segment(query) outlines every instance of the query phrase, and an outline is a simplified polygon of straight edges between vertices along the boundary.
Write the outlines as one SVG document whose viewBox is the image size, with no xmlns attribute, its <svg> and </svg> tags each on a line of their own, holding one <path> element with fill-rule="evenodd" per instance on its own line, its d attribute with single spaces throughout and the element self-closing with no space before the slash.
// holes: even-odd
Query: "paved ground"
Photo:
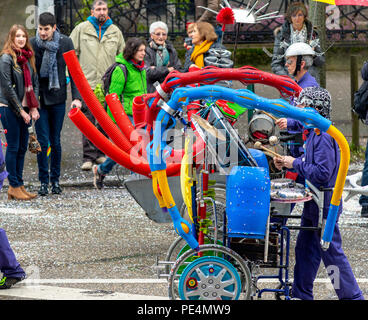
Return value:
<svg viewBox="0 0 368 320">
<path fill-rule="evenodd" d="M 102 191 L 92 189 L 92 173 L 80 171 L 81 157 L 81 134 L 66 116 L 63 132 L 63 153 L 61 181 L 64 191 L 62 195 L 39 198 L 31 202 L 15 202 L 6 200 L 6 183 L 0 195 L 0 225 L 7 231 L 10 241 L 19 260 L 29 275 L 29 279 L 11 290 L 0 292 L 0 299 L 146 299 L 167 299 L 167 283 L 163 280 L 158 280 L 153 266 L 158 256 L 162 261 L 170 245 L 176 237 L 171 223 L 159 224 L 149 219 L 123 186 L 115 173 L 107 179 L 107 188 Z M 367 298 L 368 264 L 368 220 L 360 218 L 358 201 L 356 197 L 345 204 L 345 210 L 340 222 L 344 244 L 344 248 L 365 295 Z M 349 137 L 350 98 L 348 74 L 335 72 L 328 74 L 328 85 L 334 100 L 333 119 L 338 127 Z M 336 296 L 328 283 L 324 269 L 321 267 L 316 284 L 316 299 L 335 300 Z M 34 155 L 28 153 L 25 169 L 26 182 L 30 189 L 38 190 L 37 167 Z M 276 91 L 256 84 L 256 93 L 272 98 L 278 96 Z M 351 165 L 351 172 L 361 171 L 361 164 Z M 237 125 L 240 132 L 245 132 L 245 119 Z M 362 142 L 365 146 L 366 127 L 362 127 Z M 265 299 L 273 299 L 273 296 L 265 296 Z"/>
</svg>

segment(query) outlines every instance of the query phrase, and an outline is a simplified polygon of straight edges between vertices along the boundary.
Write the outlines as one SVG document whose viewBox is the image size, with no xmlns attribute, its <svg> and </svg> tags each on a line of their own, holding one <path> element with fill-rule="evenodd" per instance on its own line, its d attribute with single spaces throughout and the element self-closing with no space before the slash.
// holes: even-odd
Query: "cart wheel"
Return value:
<svg viewBox="0 0 368 320">
<path fill-rule="evenodd" d="M 179 237 L 173 241 L 168 250 L 165 259 L 165 261 L 170 261 L 174 262 L 185 252 L 191 249 L 190 247 L 182 237 Z M 166 265 L 165 268 L 165 274 L 169 274 L 171 266 L 172 265 Z M 207 238 L 205 238 L 205 244 L 210 244 L 214 242 Z M 185 267 L 184 265 L 176 272 L 181 273 Z M 218 245 L 222 245 L 222 241 L 218 240 L 217 243 Z M 209 250 L 206 255 L 213 255 Z"/>
<path fill-rule="evenodd" d="M 230 262 L 218 257 L 201 257 L 189 264 L 185 269 L 179 281 L 179 295 L 182 300 L 201 300 L 210 299 L 233 300 L 238 300 L 241 292 L 242 284 L 238 273 L 235 267 Z"/>
<path fill-rule="evenodd" d="M 173 241 L 168 250 L 165 259 L 165 261 L 170 261 L 175 262 L 182 251 L 184 246 L 186 245 L 186 241 L 181 237 L 178 237 Z M 168 274 L 169 274 L 171 266 L 167 265 L 165 267 L 165 273 Z"/>
<path fill-rule="evenodd" d="M 237 289 L 230 292 L 227 298 L 248 299 L 250 298 L 251 290 L 251 275 L 246 261 L 238 254 L 234 251 L 224 246 L 212 244 L 200 245 L 200 252 L 205 256 L 200 258 L 195 250 L 191 249 L 180 256 L 171 269 L 168 280 L 169 284 L 168 293 L 170 299 L 190 298 L 191 293 L 183 286 L 195 286 L 196 281 L 198 284 L 197 271 L 202 273 L 209 272 L 207 266 L 211 263 L 216 265 L 215 272 L 213 273 L 219 277 L 224 272 L 231 281 L 235 285 Z M 224 282 L 220 286 L 229 290 L 230 286 L 226 286 L 225 278 L 223 276 L 220 280 Z M 185 266 L 184 272 L 189 276 L 182 275 L 178 270 L 182 270 L 182 266 Z M 183 288 L 180 293 L 180 280 L 184 282 L 181 283 Z M 215 299 L 215 297 L 210 296 L 205 299 Z M 193 264 L 200 259 L 202 260 L 197 264 Z M 183 281 L 180 277 L 184 277 Z M 209 259 L 211 260 L 205 260 L 205 258 Z M 229 268 L 228 262 L 231 266 Z"/>
</svg>

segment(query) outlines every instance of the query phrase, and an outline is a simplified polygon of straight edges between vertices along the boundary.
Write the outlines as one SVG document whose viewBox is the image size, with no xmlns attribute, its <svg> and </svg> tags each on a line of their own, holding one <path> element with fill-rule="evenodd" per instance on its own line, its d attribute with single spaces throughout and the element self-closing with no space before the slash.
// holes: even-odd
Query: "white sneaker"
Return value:
<svg viewBox="0 0 368 320">
<path fill-rule="evenodd" d="M 102 156 L 98 158 L 97 158 L 95 162 L 98 164 L 101 164 L 105 162 L 106 158 L 107 157 Z"/>
<path fill-rule="evenodd" d="M 81 170 L 86 171 L 88 171 L 92 169 L 92 167 L 93 163 L 91 161 L 87 161 L 83 163 L 81 167 Z"/>
</svg>

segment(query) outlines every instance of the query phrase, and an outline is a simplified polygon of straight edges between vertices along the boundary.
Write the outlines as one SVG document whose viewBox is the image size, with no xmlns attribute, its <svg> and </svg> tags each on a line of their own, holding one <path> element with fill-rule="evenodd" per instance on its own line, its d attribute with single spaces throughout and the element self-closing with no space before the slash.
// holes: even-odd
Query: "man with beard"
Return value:
<svg viewBox="0 0 368 320">
<path fill-rule="evenodd" d="M 117 55 L 123 52 L 125 46 L 125 42 L 121 31 L 112 21 L 108 15 L 108 6 L 106 0 L 95 0 L 92 5 L 91 14 L 86 21 L 79 24 L 75 27 L 70 36 L 73 42 L 82 70 L 93 91 L 98 84 L 103 84 L 101 79 L 108 67 L 114 63 Z M 81 167 L 82 170 L 91 170 L 93 163 L 102 164 L 106 159 L 104 154 L 99 150 L 83 135 L 82 137 L 83 147 L 83 163 Z M 93 124 L 97 125 L 97 122 L 87 106 L 83 102 L 82 111 Z"/>
<path fill-rule="evenodd" d="M 40 184 L 39 195 L 44 196 L 48 195 L 49 182 L 51 182 L 51 190 L 53 194 L 60 194 L 62 190 L 59 184 L 62 151 L 60 137 L 64 119 L 67 96 L 66 63 L 63 58 L 63 53 L 74 49 L 71 39 L 57 30 L 55 16 L 48 12 L 40 13 L 38 27 L 36 35 L 30 41 L 35 53 L 36 65 L 40 86 L 39 92 L 40 96 L 40 117 L 35 124 L 36 131 L 38 140 L 41 146 L 41 151 L 37 156 Z M 71 81 L 72 106 L 82 107 L 81 97 L 73 81 Z M 52 151 L 50 164 L 48 160 L 47 152 L 49 143 Z"/>
</svg>

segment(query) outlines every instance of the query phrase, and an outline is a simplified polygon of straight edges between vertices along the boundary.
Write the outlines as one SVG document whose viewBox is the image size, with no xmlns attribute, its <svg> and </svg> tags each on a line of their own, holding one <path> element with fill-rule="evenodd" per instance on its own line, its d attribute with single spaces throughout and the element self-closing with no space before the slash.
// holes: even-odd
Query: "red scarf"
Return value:
<svg viewBox="0 0 368 320">
<path fill-rule="evenodd" d="M 138 61 L 133 60 L 135 59 L 131 59 L 130 62 L 132 64 L 140 71 L 142 71 L 144 68 L 144 60 L 140 62 Z"/>
<path fill-rule="evenodd" d="M 20 66 L 23 72 L 26 97 L 27 105 L 30 108 L 38 108 L 39 104 L 34 92 L 32 82 L 30 71 L 27 63 L 32 56 L 33 55 L 32 51 L 24 49 L 20 49 L 17 53 L 17 62 Z"/>
</svg>

